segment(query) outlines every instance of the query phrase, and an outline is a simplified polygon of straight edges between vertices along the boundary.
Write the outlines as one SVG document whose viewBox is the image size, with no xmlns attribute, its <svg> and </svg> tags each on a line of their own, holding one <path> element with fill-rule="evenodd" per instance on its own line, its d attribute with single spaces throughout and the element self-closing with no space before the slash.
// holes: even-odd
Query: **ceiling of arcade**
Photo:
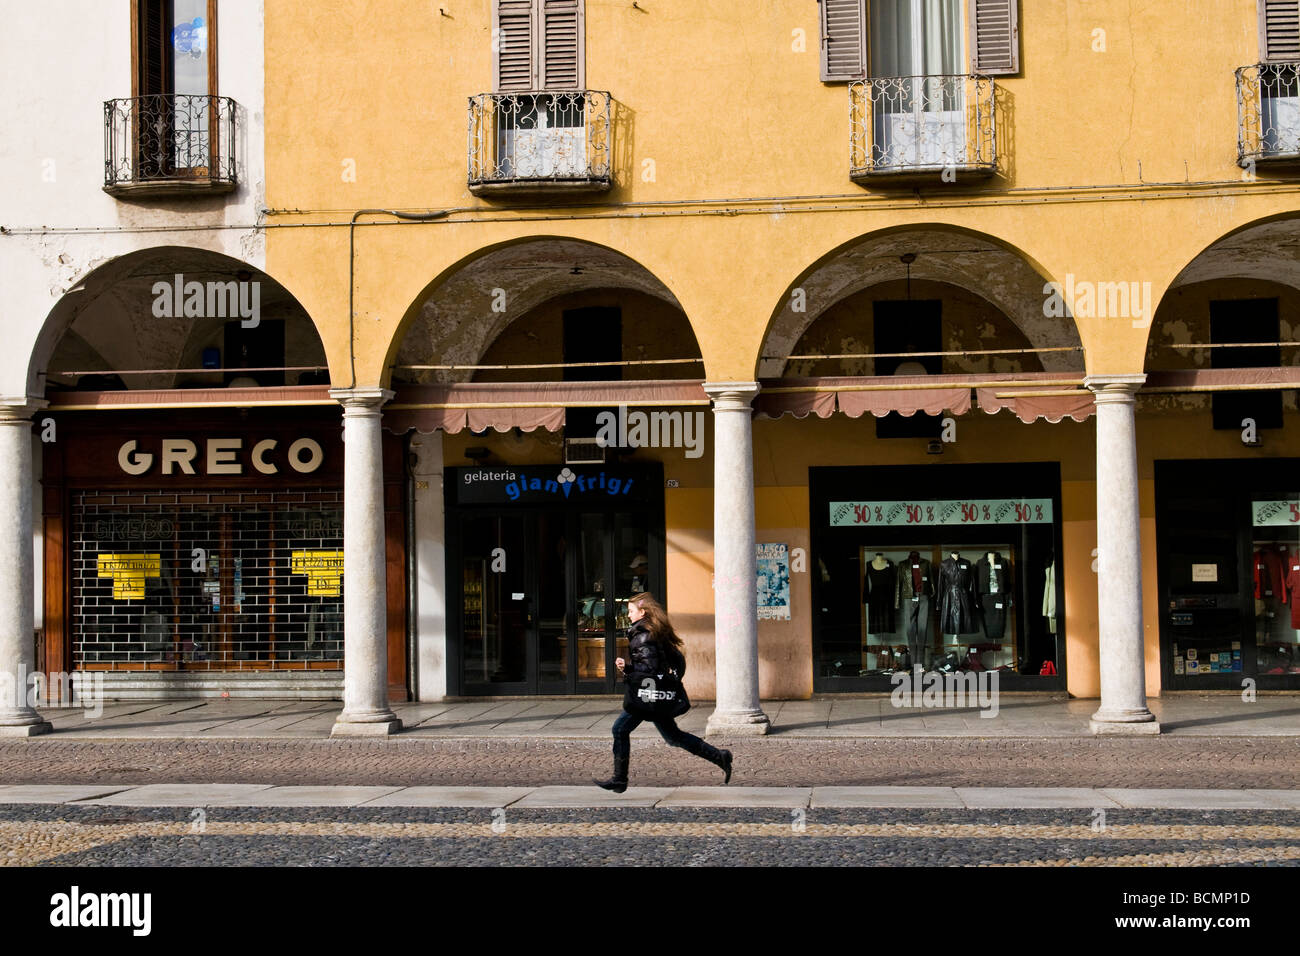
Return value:
<svg viewBox="0 0 1300 956">
<path fill-rule="evenodd" d="M 251 363 L 227 352 L 227 325 L 249 326 L 241 332 L 243 340 L 252 343 L 253 354 L 277 356 L 266 364 L 289 366 L 324 366 L 326 357 L 313 323 L 298 303 L 282 286 L 260 272 L 197 250 L 170 249 L 133 257 L 99 270 L 61 300 L 48 321 L 62 331 L 47 362 L 41 364 L 50 388 L 89 387 L 125 387 L 136 390 L 224 385 L 224 371 L 191 373 L 174 371 L 202 368 L 205 348 L 220 349 L 223 371 Z M 234 281 L 242 291 L 239 312 L 231 316 L 224 299 L 220 315 L 208 310 L 207 285 Z M 210 317 L 183 315 L 188 286 L 196 281 L 204 288 L 204 310 Z M 161 305 L 156 283 L 165 283 L 172 292 L 171 301 Z M 175 288 L 178 275 L 181 282 L 181 315 L 175 315 Z M 287 372 L 285 384 L 297 384 L 302 373 Z M 270 351 L 257 338 L 264 335 L 270 338 Z"/>
<path fill-rule="evenodd" d="M 1044 278 L 1021 257 L 988 239 L 938 230 L 915 230 L 876 237 L 847 248 L 823 263 L 799 283 L 805 312 L 794 311 L 798 303 L 792 294 L 774 319 L 763 346 L 760 377 L 776 377 L 786 372 L 786 357 L 810 352 L 799 341 L 813 324 L 846 299 L 872 286 L 904 280 L 908 269 L 899 258 L 908 253 L 916 254 L 910 270 L 914 297 L 920 298 L 921 283 L 943 283 L 974 294 L 966 297 L 984 304 L 967 310 L 968 317 L 978 324 L 959 331 L 949 330 L 948 340 L 963 343 L 954 349 L 1011 347 L 1000 343 L 1019 339 L 1025 348 L 1080 347 L 1080 339 L 1072 319 L 1045 316 Z M 1028 355 L 1019 370 L 1067 371 L 1082 369 L 1082 354 L 1077 350 Z M 865 337 L 842 336 L 818 343 L 817 354 L 867 352 Z M 1018 370 L 980 356 L 972 367 L 961 371 Z M 999 313 L 1017 331 L 1004 334 L 992 318 Z"/>
<path fill-rule="evenodd" d="M 480 365 L 490 346 L 510 324 L 547 302 L 587 290 L 625 290 L 650 297 L 680 311 L 680 306 L 669 290 L 648 271 L 617 251 L 583 242 L 545 239 L 502 247 L 468 263 L 436 287 L 407 327 L 397 353 L 393 381 L 422 383 L 470 381 L 472 370 L 412 370 L 409 365 Z"/>
</svg>

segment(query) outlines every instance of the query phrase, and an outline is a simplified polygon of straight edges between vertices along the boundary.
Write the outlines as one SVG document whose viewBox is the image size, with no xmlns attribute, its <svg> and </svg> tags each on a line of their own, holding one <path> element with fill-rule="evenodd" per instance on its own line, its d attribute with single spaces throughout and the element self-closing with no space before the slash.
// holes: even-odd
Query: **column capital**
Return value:
<svg viewBox="0 0 1300 956">
<path fill-rule="evenodd" d="M 1147 377 L 1145 373 L 1130 373 L 1128 374 L 1085 375 L 1084 386 L 1094 392 L 1094 400 L 1096 404 L 1132 404 L 1136 393 L 1141 388 Z"/>
<path fill-rule="evenodd" d="M 37 412 L 47 407 L 49 403 L 44 397 L 36 396 L 14 396 L 0 395 L 0 424 L 11 424 L 30 423 L 31 417 Z"/>
<path fill-rule="evenodd" d="M 384 403 L 392 399 L 394 391 L 376 386 L 345 389 L 330 389 L 329 396 L 343 406 L 346 412 L 355 410 L 362 411 L 378 411 Z"/>
<path fill-rule="evenodd" d="M 703 382 L 703 390 L 713 400 L 713 411 L 752 411 L 751 402 L 761 389 L 756 381 L 740 382 Z"/>
</svg>

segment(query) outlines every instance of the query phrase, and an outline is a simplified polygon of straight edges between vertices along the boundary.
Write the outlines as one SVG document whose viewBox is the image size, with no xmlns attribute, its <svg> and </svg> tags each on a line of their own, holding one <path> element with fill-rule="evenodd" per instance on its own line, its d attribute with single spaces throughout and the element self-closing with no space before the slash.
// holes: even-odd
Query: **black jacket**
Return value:
<svg viewBox="0 0 1300 956">
<path fill-rule="evenodd" d="M 624 672 L 626 683 L 638 685 L 643 678 L 657 676 L 670 668 L 676 671 L 679 678 L 684 677 L 686 666 L 685 658 L 677 648 L 656 641 L 642 621 L 637 621 L 628 628 L 629 656 Z"/>
</svg>

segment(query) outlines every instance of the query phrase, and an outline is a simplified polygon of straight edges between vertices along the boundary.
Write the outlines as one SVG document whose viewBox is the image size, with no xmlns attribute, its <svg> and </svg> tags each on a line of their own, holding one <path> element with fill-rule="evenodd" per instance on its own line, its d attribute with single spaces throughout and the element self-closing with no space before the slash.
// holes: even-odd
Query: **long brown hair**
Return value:
<svg viewBox="0 0 1300 956">
<path fill-rule="evenodd" d="M 683 646 L 683 642 L 674 629 L 663 606 L 649 592 L 642 592 L 629 599 L 629 604 L 637 604 L 644 612 L 643 619 L 650 633 L 655 640 L 664 645 L 679 649 Z"/>
</svg>

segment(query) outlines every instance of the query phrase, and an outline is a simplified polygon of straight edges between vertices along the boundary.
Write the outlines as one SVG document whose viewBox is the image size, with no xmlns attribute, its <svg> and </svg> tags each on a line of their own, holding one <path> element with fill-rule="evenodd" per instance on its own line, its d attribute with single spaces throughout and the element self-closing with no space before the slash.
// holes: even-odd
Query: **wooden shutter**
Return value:
<svg viewBox="0 0 1300 956">
<path fill-rule="evenodd" d="M 1259 25 L 1261 61 L 1268 62 L 1300 60 L 1300 0 L 1259 0 Z"/>
<path fill-rule="evenodd" d="M 859 79 L 865 77 L 865 33 L 866 17 L 865 0 L 820 0 L 821 52 L 821 80 L 831 82 Z"/>
<path fill-rule="evenodd" d="M 968 14 L 972 72 L 994 75 L 1014 74 L 1019 72 L 1019 45 L 1017 0 L 968 0 Z"/>
<path fill-rule="evenodd" d="M 139 0 L 137 9 L 136 54 L 137 70 L 135 96 L 170 93 L 173 87 L 171 76 L 173 63 L 170 41 L 171 37 L 171 11 L 172 3 L 168 0 Z"/>
<path fill-rule="evenodd" d="M 494 68 L 496 92 L 526 91 L 536 88 L 535 30 L 533 14 L 534 0 L 495 0 L 496 14 L 494 18 Z"/>
<path fill-rule="evenodd" d="M 541 51 L 539 56 L 542 67 L 540 89 L 580 89 L 583 84 L 583 13 L 581 0 L 541 0 Z"/>
</svg>

